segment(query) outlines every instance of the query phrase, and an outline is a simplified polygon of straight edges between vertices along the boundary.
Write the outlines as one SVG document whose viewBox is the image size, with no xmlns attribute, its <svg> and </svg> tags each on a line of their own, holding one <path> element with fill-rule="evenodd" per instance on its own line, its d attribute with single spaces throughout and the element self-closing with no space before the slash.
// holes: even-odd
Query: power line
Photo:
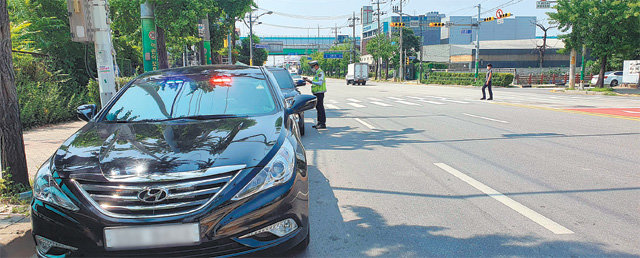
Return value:
<svg viewBox="0 0 640 258">
<path fill-rule="evenodd" d="M 303 30 L 312 29 L 333 29 L 337 28 L 340 29 L 349 27 L 348 25 L 329 27 L 304 27 L 294 26 L 282 25 L 265 23 L 261 23 L 261 25 L 265 25 L 266 26 L 282 28 L 293 29 L 305 29 Z"/>
<path fill-rule="evenodd" d="M 261 10 L 273 12 L 273 14 L 274 14 L 291 18 L 301 19 L 308 20 L 332 20 L 345 19 L 351 17 L 351 14 L 332 16 L 311 16 L 303 15 L 291 14 L 280 12 L 269 10 L 262 8 L 257 8 Z"/>
</svg>

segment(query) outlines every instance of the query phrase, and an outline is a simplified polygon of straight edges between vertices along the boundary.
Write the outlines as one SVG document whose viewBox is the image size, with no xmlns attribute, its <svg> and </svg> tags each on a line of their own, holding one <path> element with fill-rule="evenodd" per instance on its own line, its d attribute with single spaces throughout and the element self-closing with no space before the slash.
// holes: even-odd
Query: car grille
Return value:
<svg viewBox="0 0 640 258">
<path fill-rule="evenodd" d="M 111 182 L 107 183 L 75 180 L 76 184 L 83 194 L 104 214 L 115 217 L 163 217 L 183 214 L 199 210 L 208 204 L 235 176 L 239 170 L 185 180 L 167 181 L 150 183 L 138 182 Z M 144 200 L 144 191 L 164 191 L 159 201 Z"/>
</svg>

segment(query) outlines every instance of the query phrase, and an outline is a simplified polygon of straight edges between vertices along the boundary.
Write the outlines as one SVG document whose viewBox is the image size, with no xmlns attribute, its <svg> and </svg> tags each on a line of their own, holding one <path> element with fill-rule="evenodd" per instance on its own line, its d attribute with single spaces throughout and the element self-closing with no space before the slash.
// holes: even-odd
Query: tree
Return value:
<svg viewBox="0 0 640 258">
<path fill-rule="evenodd" d="M 378 71 L 379 63 L 378 63 L 380 59 L 384 61 L 388 64 L 389 60 L 392 56 L 394 52 L 397 52 L 397 45 L 392 44 L 392 40 L 383 35 L 378 35 L 373 38 L 366 44 L 367 52 L 371 54 L 374 59 L 376 63 L 376 80 L 378 77 Z M 387 71 L 386 69 L 385 79 L 388 78 L 388 69 L 389 65 L 387 65 Z"/>
<path fill-rule="evenodd" d="M 544 64 L 544 60 L 545 54 L 547 47 L 547 43 L 548 31 L 551 29 L 557 28 L 557 25 L 546 25 L 541 22 L 535 22 L 535 25 L 540 28 L 543 32 L 542 45 L 537 45 L 537 49 L 539 53 L 539 65 L 540 69 L 542 69 Z"/>
<path fill-rule="evenodd" d="M 8 171 L 12 179 L 16 184 L 29 185 L 26 159 L 24 145 L 17 94 L 17 90 L 15 84 L 15 76 L 12 58 L 12 49 L 9 18 L 7 7 L 7 2 L 3 0 L 0 3 L 0 115 L 2 118 L 0 121 L 0 163 L 2 171 Z"/>
<path fill-rule="evenodd" d="M 238 58 L 240 62 L 248 65 L 250 57 L 250 48 L 249 50 L 250 41 L 248 37 L 242 40 L 241 48 L 239 52 L 240 53 Z M 267 60 L 268 54 L 265 49 L 258 49 L 254 48 L 253 55 L 255 65 L 261 65 Z M 257 35 L 253 35 L 253 44 L 260 44 L 260 39 Z"/>
<path fill-rule="evenodd" d="M 568 33 L 560 37 L 565 41 L 567 49 L 580 49 L 583 43 L 590 50 L 592 55 L 598 58 L 600 65 L 599 78 L 597 83 L 598 87 L 603 87 L 604 81 L 604 74 L 607 69 L 608 59 L 617 54 L 627 54 L 635 52 L 640 48 L 640 41 L 636 40 L 640 37 L 640 4 L 635 0 L 619 0 L 613 1 L 591 0 L 559 0 L 555 8 L 557 12 L 547 14 L 557 23 L 560 30 Z"/>
</svg>

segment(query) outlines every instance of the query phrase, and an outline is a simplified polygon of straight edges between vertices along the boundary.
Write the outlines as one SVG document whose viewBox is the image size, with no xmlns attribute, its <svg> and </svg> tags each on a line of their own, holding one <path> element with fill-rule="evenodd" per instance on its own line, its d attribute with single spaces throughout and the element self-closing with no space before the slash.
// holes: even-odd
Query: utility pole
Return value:
<svg viewBox="0 0 640 258">
<path fill-rule="evenodd" d="M 203 19 L 201 19 L 198 25 L 199 35 L 202 39 L 202 43 L 200 53 L 201 58 L 199 63 L 202 65 L 208 65 L 212 64 L 211 51 L 211 43 L 208 14 L 207 17 Z"/>
<path fill-rule="evenodd" d="M 572 48 L 570 53 L 570 81 L 569 79 L 570 88 L 573 89 L 575 88 L 576 67 L 577 50 L 576 52 L 575 48 Z"/>
<path fill-rule="evenodd" d="M 404 80 L 404 72 L 403 47 L 403 31 L 404 27 L 400 27 L 400 35 L 399 44 L 400 52 L 399 73 L 400 77 L 399 80 L 402 81 Z M 400 23 L 403 23 L 403 14 L 402 12 L 403 0 L 399 0 L 399 4 L 397 12 L 400 16 Z"/>
<path fill-rule="evenodd" d="M 333 29 L 332 30 L 335 34 L 334 45 L 338 45 L 339 41 L 338 43 L 338 29 L 337 24 L 335 24 Z"/>
<path fill-rule="evenodd" d="M 387 2 L 383 2 L 379 0 L 378 1 L 371 3 L 377 5 L 377 13 L 376 11 L 377 19 L 377 24 L 378 26 L 377 35 L 379 35 L 382 33 L 381 20 L 381 15 L 382 15 L 386 14 L 380 10 L 380 4 L 384 4 Z M 381 77 L 382 72 L 382 68 L 381 63 L 382 63 L 382 59 L 381 58 L 376 62 L 377 64 L 377 69 L 375 69 L 379 71 Z M 378 76 L 378 73 L 376 73 L 376 76 Z M 378 44 L 378 48 L 380 47 Z M 378 43 L 379 45 L 379 40 Z"/>
<path fill-rule="evenodd" d="M 423 77 L 423 51 L 424 45 L 423 47 L 424 41 L 424 33 L 425 33 L 424 29 L 424 25 L 421 19 L 419 22 L 419 23 L 421 35 L 420 57 L 420 69 L 418 81 L 418 84 L 420 84 Z"/>
<path fill-rule="evenodd" d="M 353 40 L 352 59 L 352 63 L 354 62 L 358 62 L 358 60 L 356 60 L 356 21 L 361 19 L 355 16 L 355 12 L 353 12 L 353 14 L 352 18 L 349 18 L 349 21 L 351 21 L 351 23 L 349 26 L 353 28 Z"/>
<path fill-rule="evenodd" d="M 479 78 L 479 67 L 480 63 L 479 61 L 480 41 L 480 35 L 479 37 L 480 31 L 480 27 L 481 17 L 480 19 L 481 13 L 481 5 L 479 4 L 477 5 L 478 11 L 477 21 L 476 24 L 477 24 L 476 28 L 476 33 L 475 62 L 475 76 L 476 82 Z"/>
<path fill-rule="evenodd" d="M 114 61 L 112 53 L 113 47 L 111 39 L 111 34 L 110 23 L 107 12 L 107 4 L 106 0 L 93 0 L 92 6 L 93 21 L 95 29 L 95 35 L 94 42 L 99 85 L 101 105 L 104 107 L 110 99 L 114 96 L 116 91 Z"/>
<path fill-rule="evenodd" d="M 250 50 L 250 58 L 249 65 L 252 66 L 253 66 L 253 32 L 252 28 L 253 24 L 253 17 L 252 19 L 253 13 L 253 9 L 250 13 L 249 11 L 249 23 L 250 35 L 249 33 L 250 42 L 249 46 Z"/>
<path fill-rule="evenodd" d="M 147 2 L 140 5 L 141 11 L 142 44 L 143 56 L 143 67 L 145 72 L 156 70 L 158 70 L 158 58 L 156 34 L 156 27 L 153 6 Z"/>
</svg>

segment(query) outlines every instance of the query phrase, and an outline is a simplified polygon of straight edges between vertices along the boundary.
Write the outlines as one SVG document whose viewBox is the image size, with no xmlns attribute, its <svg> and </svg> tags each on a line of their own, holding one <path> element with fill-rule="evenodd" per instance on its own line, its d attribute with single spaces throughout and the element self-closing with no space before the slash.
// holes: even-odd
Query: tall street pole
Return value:
<svg viewBox="0 0 640 258">
<path fill-rule="evenodd" d="M 156 29 L 154 13 L 153 6 L 147 2 L 140 5 L 141 11 L 141 20 L 142 24 L 141 28 L 142 34 L 143 65 L 143 67 L 145 72 L 156 70 L 158 70 L 158 54 L 157 50 Z"/>
<path fill-rule="evenodd" d="M 480 36 L 479 38 L 480 30 L 480 25 L 481 5 L 479 4 L 477 5 L 478 11 L 476 31 L 476 39 L 475 58 L 475 76 L 476 82 L 479 78 L 479 67 L 480 63 L 479 61 L 480 41 Z"/>
<path fill-rule="evenodd" d="M 250 40 L 250 47 L 249 45 L 250 51 L 250 66 L 253 66 L 253 33 L 252 28 L 253 24 L 252 13 L 254 12 L 250 12 L 249 15 L 249 26 L 250 32 L 249 36 Z"/>
<path fill-rule="evenodd" d="M 399 71 L 400 77 L 400 81 L 404 81 L 404 69 L 403 50 L 403 31 L 404 27 L 400 26 L 400 37 L 399 41 L 400 53 L 401 53 L 399 63 L 400 64 Z M 403 21 L 403 15 L 402 10 L 403 0 L 399 0 L 399 5 L 400 23 L 404 22 Z"/>
<path fill-rule="evenodd" d="M 360 19 L 361 18 L 356 18 L 355 13 L 354 11 L 353 13 L 353 17 L 348 20 L 352 21 L 353 22 L 349 25 L 352 27 L 353 27 L 353 41 L 352 58 L 352 62 L 358 62 L 358 60 L 356 60 L 356 21 Z"/>
<path fill-rule="evenodd" d="M 111 40 L 111 32 L 107 10 L 107 4 L 106 0 L 93 0 L 92 6 L 93 20 L 95 28 L 95 36 L 94 40 L 96 60 L 100 93 L 100 97 L 101 105 L 104 107 L 115 94 L 116 90 L 115 77 L 114 61 L 112 53 L 113 46 Z"/>
<path fill-rule="evenodd" d="M 580 82 L 579 86 L 581 90 L 584 89 L 585 67 L 586 68 L 585 64 L 586 46 L 587 45 L 583 45 L 582 47 L 581 66 L 581 73 L 580 78 L 581 82 Z"/>
<path fill-rule="evenodd" d="M 201 29 L 204 30 L 198 33 L 200 33 L 203 40 L 202 43 L 202 47 L 201 56 L 202 54 L 201 64 L 205 65 L 212 65 L 211 40 L 209 27 L 209 23 L 208 14 L 207 17 L 203 19 L 200 20 L 200 25 L 199 29 L 203 28 Z"/>
</svg>

